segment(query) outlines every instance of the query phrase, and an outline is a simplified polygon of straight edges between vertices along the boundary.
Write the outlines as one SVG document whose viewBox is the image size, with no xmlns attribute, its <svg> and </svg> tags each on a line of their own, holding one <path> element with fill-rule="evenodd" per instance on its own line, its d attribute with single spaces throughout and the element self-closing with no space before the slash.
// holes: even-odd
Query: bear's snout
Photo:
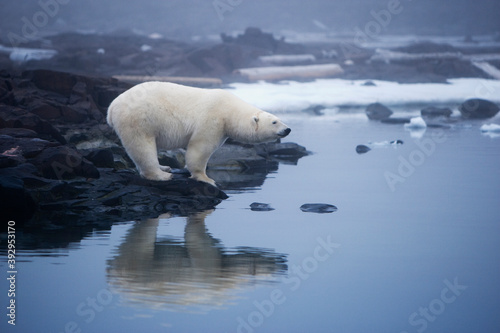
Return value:
<svg viewBox="0 0 500 333">
<path fill-rule="evenodd" d="M 291 129 L 289 128 L 287 128 L 283 130 L 278 133 L 278 136 L 282 137 L 282 138 L 287 136 L 291 131 Z"/>
</svg>

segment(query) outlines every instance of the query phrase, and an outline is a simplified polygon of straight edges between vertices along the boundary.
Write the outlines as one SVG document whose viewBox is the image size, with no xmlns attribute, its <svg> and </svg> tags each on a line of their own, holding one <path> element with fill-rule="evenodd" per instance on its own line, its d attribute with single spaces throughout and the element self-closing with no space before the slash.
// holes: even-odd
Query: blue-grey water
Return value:
<svg viewBox="0 0 500 333">
<path fill-rule="evenodd" d="M 293 130 L 288 140 L 302 144 L 314 154 L 299 160 L 297 165 L 281 164 L 278 171 L 269 175 L 261 187 L 233 193 L 212 212 L 203 212 L 188 218 L 164 216 L 139 222 L 116 221 L 111 230 L 90 232 L 80 241 L 61 248 L 17 252 L 16 327 L 9 326 L 6 307 L 8 285 L 4 277 L 1 287 L 2 311 L 0 326 L 2 332 L 377 332 L 500 332 L 500 139 L 482 134 L 479 129 L 482 122 L 461 122 L 448 129 L 429 128 L 419 140 L 401 126 L 368 121 L 364 115 L 321 117 L 305 116 L 284 117 Z M 361 156 L 354 151 L 357 144 L 402 139 L 403 145 L 376 148 Z M 299 210 L 303 203 L 328 203 L 338 207 L 338 211 L 327 214 L 306 213 Z M 263 212 L 249 210 L 251 202 L 269 203 L 275 210 Z M 1 271 L 7 273 L 6 255 L 2 254 Z"/>
</svg>

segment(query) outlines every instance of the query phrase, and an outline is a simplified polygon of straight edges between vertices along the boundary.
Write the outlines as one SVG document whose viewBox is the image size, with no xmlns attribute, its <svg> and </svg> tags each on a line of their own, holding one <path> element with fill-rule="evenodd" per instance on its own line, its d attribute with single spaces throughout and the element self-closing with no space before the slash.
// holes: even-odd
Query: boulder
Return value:
<svg viewBox="0 0 500 333">
<path fill-rule="evenodd" d="M 369 119 L 372 120 L 380 120 L 385 119 L 390 117 L 393 113 L 389 108 L 384 105 L 380 103 L 373 103 L 369 105 L 368 105 L 365 112 Z"/>
<path fill-rule="evenodd" d="M 269 143 L 255 145 L 255 149 L 258 155 L 269 159 L 270 157 L 277 160 L 285 162 L 291 162 L 295 165 L 299 159 L 310 154 L 310 152 L 304 147 L 292 142 L 287 142 L 283 143 L 279 142 L 271 142 Z"/>
<path fill-rule="evenodd" d="M 482 99 L 475 98 L 467 100 L 459 106 L 459 110 L 461 113 L 463 118 L 468 119 L 486 119 L 494 117 L 500 109 L 498 105 L 490 101 Z"/>
<path fill-rule="evenodd" d="M 23 74 L 23 78 L 31 80 L 37 88 L 44 90 L 51 91 L 66 97 L 70 97 L 74 87 L 77 82 L 77 79 L 75 75 L 68 73 L 60 72 L 49 70 L 35 70 L 31 71 L 25 71 Z"/>
<path fill-rule="evenodd" d="M 450 117 L 453 111 L 449 108 L 442 108 L 430 106 L 421 110 L 421 116 L 424 117 L 428 118 L 443 117 Z"/>
<path fill-rule="evenodd" d="M 38 100 L 37 100 L 28 106 L 28 110 L 32 113 L 38 116 L 43 119 L 47 120 L 56 119 L 60 117 L 61 115 L 60 109 L 56 107 L 45 102 Z"/>
<path fill-rule="evenodd" d="M 371 148 L 365 145 L 357 145 L 356 147 L 356 151 L 358 154 L 362 154 L 366 153 L 371 150 Z"/>
<path fill-rule="evenodd" d="M 275 209 L 271 207 L 270 204 L 265 203 L 253 202 L 254 203 L 250 204 L 250 209 L 253 211 L 271 211 Z"/>
</svg>

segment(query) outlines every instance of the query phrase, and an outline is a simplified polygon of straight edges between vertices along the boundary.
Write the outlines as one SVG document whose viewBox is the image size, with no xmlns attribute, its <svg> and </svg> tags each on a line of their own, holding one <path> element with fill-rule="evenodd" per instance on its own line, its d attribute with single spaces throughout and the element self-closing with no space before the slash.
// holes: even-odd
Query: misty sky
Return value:
<svg viewBox="0 0 500 333">
<path fill-rule="evenodd" d="M 25 26 L 31 24 L 41 35 L 61 31 L 88 31 L 109 32 L 117 30 L 137 30 L 146 33 L 158 32 L 170 38 L 184 39 L 196 35 L 203 36 L 244 30 L 248 26 L 259 27 L 267 31 L 277 33 L 283 30 L 309 31 L 327 31 L 337 33 L 352 33 L 356 28 L 363 29 L 377 21 L 383 29 L 382 33 L 392 34 L 451 35 L 469 35 L 491 33 L 500 30 L 500 0 L 311 0 L 307 1 L 291 0 L 132 0 L 125 1 L 112 0 L 0 0 L 0 36 L 5 39 L 8 33 L 22 34 L 23 29 L 31 29 Z"/>
</svg>

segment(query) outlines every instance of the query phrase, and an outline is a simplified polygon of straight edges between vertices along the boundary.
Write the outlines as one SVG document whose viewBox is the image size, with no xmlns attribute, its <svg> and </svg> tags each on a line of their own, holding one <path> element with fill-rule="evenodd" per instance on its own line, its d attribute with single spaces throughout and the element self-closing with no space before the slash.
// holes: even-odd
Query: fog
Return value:
<svg viewBox="0 0 500 333">
<path fill-rule="evenodd" d="M 353 33 L 357 29 L 369 29 L 371 21 L 379 22 L 384 34 L 451 35 L 465 35 L 488 34 L 500 31 L 500 0 L 343 0 L 312 0 L 308 1 L 290 0 L 166 0 L 119 1 L 115 0 L 89 0 L 85 1 L 67 0 L 0 0 L 0 36 L 5 40 L 9 33 L 21 34 L 34 28 L 41 36 L 63 31 L 106 32 L 125 30 L 148 34 L 156 32 L 173 39 L 188 39 L 241 31 L 250 26 L 257 27 L 276 34 L 285 31 L 317 32 L 326 31 L 330 33 L 347 34 Z"/>
</svg>

